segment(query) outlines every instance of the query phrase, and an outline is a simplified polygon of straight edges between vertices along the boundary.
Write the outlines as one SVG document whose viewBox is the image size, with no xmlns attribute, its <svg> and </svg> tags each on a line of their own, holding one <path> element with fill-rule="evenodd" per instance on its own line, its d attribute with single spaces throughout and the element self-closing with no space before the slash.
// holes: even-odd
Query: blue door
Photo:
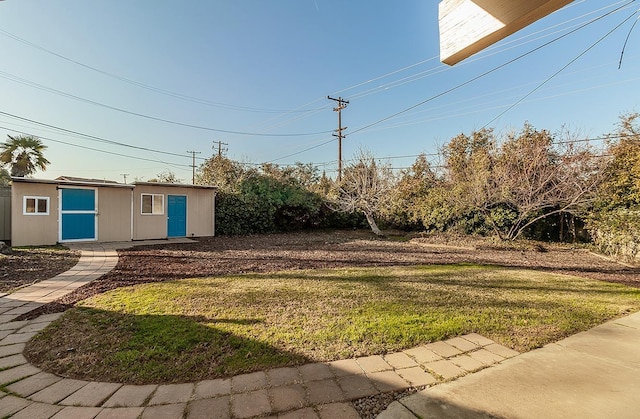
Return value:
<svg viewBox="0 0 640 419">
<path fill-rule="evenodd" d="M 186 211 L 187 201 L 186 196 L 174 195 L 167 195 L 168 205 L 168 223 L 167 232 L 168 237 L 186 237 Z"/>
<path fill-rule="evenodd" d="M 93 189 L 73 189 L 63 188 L 61 191 L 61 214 L 60 241 L 69 241 L 94 240 L 97 238 L 96 231 L 96 191 Z"/>
</svg>

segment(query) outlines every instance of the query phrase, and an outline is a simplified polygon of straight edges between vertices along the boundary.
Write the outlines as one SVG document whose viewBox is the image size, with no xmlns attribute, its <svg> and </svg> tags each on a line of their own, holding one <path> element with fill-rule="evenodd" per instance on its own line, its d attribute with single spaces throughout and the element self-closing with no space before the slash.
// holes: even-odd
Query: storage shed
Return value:
<svg viewBox="0 0 640 419">
<path fill-rule="evenodd" d="M 176 237 L 196 237 L 213 236 L 215 232 L 215 186 L 208 186 L 139 182 L 128 184 L 97 180 L 62 177 L 55 180 L 13 178 L 12 193 L 11 240 L 13 246 L 38 245 L 49 245 L 58 243 L 92 241 L 105 242 L 157 239 Z"/>
</svg>

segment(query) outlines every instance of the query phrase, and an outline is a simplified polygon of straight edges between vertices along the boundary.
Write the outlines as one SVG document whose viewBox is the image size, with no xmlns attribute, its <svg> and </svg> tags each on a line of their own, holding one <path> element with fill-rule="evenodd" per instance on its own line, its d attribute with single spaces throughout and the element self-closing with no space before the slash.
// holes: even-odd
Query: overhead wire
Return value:
<svg viewBox="0 0 640 419">
<path fill-rule="evenodd" d="M 635 12 L 625 19 L 579 54 L 565 65 L 551 75 L 533 89 L 494 118 L 486 124 L 484 126 L 485 128 L 497 120 L 519 104 L 549 82 L 563 71 L 582 57 L 598 45 L 628 21 L 635 16 Z"/>
<path fill-rule="evenodd" d="M 270 133 L 248 132 L 222 129 L 181 122 L 153 116 L 125 109 L 88 99 L 62 91 L 48 87 L 6 72 L 0 70 L 0 77 L 10 80 L 51 93 L 115 111 L 126 114 L 146 119 L 184 127 L 221 133 L 249 136 L 276 137 L 292 137 L 309 136 L 325 134 L 332 131 L 324 131 L 308 133 L 282 133 L 276 134 Z"/>
<path fill-rule="evenodd" d="M 636 0 L 630 0 L 623 5 L 606 13 L 584 23 L 566 33 L 561 35 L 534 48 L 508 61 L 469 79 L 468 80 L 432 96 L 424 100 L 390 115 L 370 123 L 351 132 L 346 135 L 350 136 L 363 131 L 380 124 L 419 107 L 436 99 L 453 92 L 493 73 L 511 64 L 579 31 L 584 28 L 589 26 L 627 7 Z M 336 140 L 332 139 L 319 144 L 275 159 L 270 160 L 271 162 L 280 160 L 307 152 Z"/>
<path fill-rule="evenodd" d="M 4 115 L 16 119 L 56 130 L 61 132 L 78 135 L 89 140 L 96 141 L 112 145 L 115 145 L 145 151 L 180 157 L 190 157 L 185 154 L 181 154 L 143 147 L 137 146 L 130 144 L 119 142 L 88 134 L 85 134 L 78 131 L 68 129 L 27 118 L 16 115 L 0 110 L 0 115 Z"/>
<path fill-rule="evenodd" d="M 248 107 L 222 103 L 208 100 L 187 95 L 156 87 L 140 82 L 106 71 L 71 58 L 13 34 L 0 28 L 0 33 L 8 37 L 31 47 L 42 51 L 79 66 L 126 83 L 169 96 L 191 102 L 238 111 L 254 112 L 258 113 L 311 112 L 317 109 L 304 110 L 304 109 L 293 110 L 279 109 L 268 109 Z"/>
<path fill-rule="evenodd" d="M 351 135 L 360 132 L 412 110 L 443 96 L 470 84 L 509 65 L 546 47 L 596 22 L 601 20 L 610 15 L 616 12 L 624 6 L 618 8 L 606 13 L 583 24 L 576 28 L 537 47 L 510 60 L 478 75 L 466 81 L 428 98 L 418 103 L 357 129 L 347 135 Z M 630 0 L 625 6 L 634 2 L 636 0 Z"/>
<path fill-rule="evenodd" d="M 160 160 L 134 156 L 126 154 L 109 151 L 81 145 L 67 142 L 60 140 L 55 139 L 48 137 L 35 135 L 29 132 L 12 129 L 4 126 L 0 126 L 0 128 L 12 132 L 14 132 L 25 135 L 35 136 L 40 139 L 70 146 L 112 155 L 133 159 L 157 163 L 161 163 L 167 165 L 181 168 L 188 167 L 190 168 L 192 166 L 187 165 L 172 163 Z M 186 156 L 180 156 L 183 157 L 188 157 Z"/>
</svg>

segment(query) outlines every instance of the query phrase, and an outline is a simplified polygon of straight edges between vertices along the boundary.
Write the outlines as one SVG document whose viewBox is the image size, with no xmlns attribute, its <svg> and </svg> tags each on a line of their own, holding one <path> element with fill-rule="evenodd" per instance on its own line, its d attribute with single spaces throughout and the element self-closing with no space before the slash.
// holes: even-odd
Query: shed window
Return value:
<svg viewBox="0 0 640 419">
<path fill-rule="evenodd" d="M 164 195 L 158 194 L 142 194 L 142 214 L 164 214 Z"/>
<path fill-rule="evenodd" d="M 49 215 L 49 197 L 43 197 L 25 196 L 23 203 L 23 215 Z"/>
</svg>

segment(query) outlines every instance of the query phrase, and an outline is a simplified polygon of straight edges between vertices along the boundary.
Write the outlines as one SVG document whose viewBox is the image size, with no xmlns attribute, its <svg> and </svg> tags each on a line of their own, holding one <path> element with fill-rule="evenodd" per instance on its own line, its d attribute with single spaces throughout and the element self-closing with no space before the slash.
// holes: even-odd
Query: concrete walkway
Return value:
<svg viewBox="0 0 640 419">
<path fill-rule="evenodd" d="M 581 418 L 610 418 L 623 419 L 640 418 L 640 312 L 607 323 L 506 361 L 496 366 L 448 383 L 429 388 L 392 404 L 386 411 L 379 415 L 379 419 L 451 418 Z"/>
<path fill-rule="evenodd" d="M 317 363 L 239 375 L 230 378 L 171 385 L 131 385 L 70 379 L 47 373 L 28 363 L 22 354 L 26 342 L 59 317 L 61 313 L 41 316 L 31 321 L 13 321 L 16 317 L 64 295 L 110 271 L 117 263 L 117 249 L 140 244 L 168 243 L 168 241 L 145 241 L 147 242 L 74 245 L 81 253 L 81 260 L 72 270 L 0 298 L 0 417 L 73 419 L 94 418 L 242 418 L 259 417 L 306 418 L 359 418 L 349 401 L 386 392 L 436 384 L 469 374 L 519 354 L 475 333 L 382 356 L 370 356 L 325 363 Z"/>
</svg>

